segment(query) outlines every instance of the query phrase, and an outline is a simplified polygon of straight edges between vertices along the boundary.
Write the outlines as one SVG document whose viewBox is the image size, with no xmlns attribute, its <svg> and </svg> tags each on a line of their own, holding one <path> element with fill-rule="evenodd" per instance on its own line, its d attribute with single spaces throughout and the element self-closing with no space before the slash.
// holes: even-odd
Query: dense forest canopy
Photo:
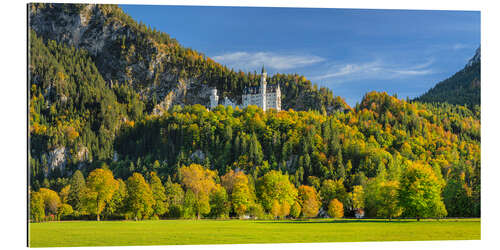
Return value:
<svg viewBox="0 0 500 250">
<path fill-rule="evenodd" d="M 29 7 L 34 20 L 29 31 L 29 138 L 30 142 L 29 167 L 30 208 L 32 220 L 41 220 L 51 215 L 69 218 L 127 218 L 134 219 L 168 217 L 176 218 L 245 216 L 264 217 L 311 217 L 329 215 L 333 217 L 352 216 L 363 209 L 369 217 L 409 217 L 480 216 L 480 110 L 478 106 L 463 106 L 445 103 L 408 102 L 385 93 L 369 92 L 353 109 L 326 88 L 318 88 L 303 76 L 287 74 L 275 74 L 268 79 L 271 84 L 280 84 L 283 92 L 283 111 L 263 111 L 254 105 L 243 109 L 220 106 L 212 110 L 206 109 L 203 100 L 186 95 L 183 102 L 166 105 L 159 93 L 167 87 L 161 80 L 167 73 L 179 84 L 190 81 L 217 88 L 230 97 L 240 96 L 243 87 L 258 83 L 258 74 L 231 71 L 192 49 L 185 48 L 166 34 L 137 23 L 114 5 L 33 4 Z M 49 23 L 65 15 L 83 14 L 89 14 L 90 26 L 119 27 L 114 40 L 107 40 L 106 53 L 93 51 L 90 45 L 72 43 L 47 31 L 41 23 Z M 150 76 L 137 66 L 138 62 L 153 62 L 153 58 L 161 58 Z M 115 62 L 112 69 L 102 58 Z M 428 204 L 423 208 L 412 204 Z M 161 106 L 163 112 L 153 112 Z M 416 182 L 422 190 L 414 189 Z"/>
</svg>

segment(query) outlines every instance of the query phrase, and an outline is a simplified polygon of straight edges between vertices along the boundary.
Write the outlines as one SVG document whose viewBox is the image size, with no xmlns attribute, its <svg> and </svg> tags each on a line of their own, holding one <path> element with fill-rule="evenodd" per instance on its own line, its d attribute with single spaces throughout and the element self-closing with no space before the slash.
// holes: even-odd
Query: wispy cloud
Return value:
<svg viewBox="0 0 500 250">
<path fill-rule="evenodd" d="M 451 46 L 451 49 L 455 51 L 464 50 L 474 50 L 481 46 L 479 45 L 481 44 L 463 43 L 456 43 Z"/>
<path fill-rule="evenodd" d="M 465 44 L 459 43 L 455 44 L 452 46 L 453 51 L 454 50 L 461 50 L 459 49 L 469 48 L 470 46 Z"/>
<path fill-rule="evenodd" d="M 284 54 L 280 54 L 271 52 L 257 52 L 253 53 L 245 52 L 234 52 L 211 57 L 216 61 L 234 68 L 248 70 L 257 69 L 263 65 L 267 68 L 278 70 L 284 70 L 298 68 L 315 64 L 316 63 L 322 62 L 326 59 L 317 56 L 311 55 Z"/>
<path fill-rule="evenodd" d="M 377 60 L 361 63 L 355 63 L 335 64 L 330 66 L 324 73 L 311 77 L 312 80 L 319 80 L 332 79 L 338 82 L 344 82 L 354 80 L 370 79 L 377 80 L 390 79 L 426 75 L 435 73 L 432 69 L 428 68 L 435 62 L 431 59 L 423 63 L 405 66 L 406 65 L 399 65 L 388 63 L 382 60 Z"/>
</svg>

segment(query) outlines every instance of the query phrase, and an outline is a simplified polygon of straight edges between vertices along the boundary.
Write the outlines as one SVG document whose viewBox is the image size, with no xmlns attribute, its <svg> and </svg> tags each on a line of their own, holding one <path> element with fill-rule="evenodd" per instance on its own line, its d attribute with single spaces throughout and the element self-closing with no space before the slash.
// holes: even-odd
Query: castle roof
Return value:
<svg viewBox="0 0 500 250">
<path fill-rule="evenodd" d="M 243 90 L 243 94 L 259 94 L 261 89 L 261 85 L 257 86 L 252 86 L 248 87 Z M 279 85 L 277 84 L 268 84 L 270 85 L 266 85 L 266 92 L 268 93 L 272 93 L 276 92 L 279 87 Z"/>
</svg>

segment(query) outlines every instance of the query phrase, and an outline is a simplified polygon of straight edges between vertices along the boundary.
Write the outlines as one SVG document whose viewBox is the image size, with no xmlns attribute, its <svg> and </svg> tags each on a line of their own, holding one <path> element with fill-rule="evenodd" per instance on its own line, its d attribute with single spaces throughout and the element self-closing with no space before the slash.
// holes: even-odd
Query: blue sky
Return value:
<svg viewBox="0 0 500 250">
<path fill-rule="evenodd" d="M 125 12 L 137 20 L 169 34 L 184 46 L 192 48 L 235 70 L 258 71 L 264 63 L 268 73 L 296 73 L 304 75 L 314 83 L 330 88 L 337 95 L 343 97 L 351 105 L 361 101 L 362 96 L 369 91 L 385 91 L 391 94 L 397 93 L 400 98 L 419 96 L 440 81 L 449 77 L 464 67 L 480 44 L 480 13 L 476 11 L 378 10 L 348 9 L 225 7 L 121 5 Z"/>
</svg>

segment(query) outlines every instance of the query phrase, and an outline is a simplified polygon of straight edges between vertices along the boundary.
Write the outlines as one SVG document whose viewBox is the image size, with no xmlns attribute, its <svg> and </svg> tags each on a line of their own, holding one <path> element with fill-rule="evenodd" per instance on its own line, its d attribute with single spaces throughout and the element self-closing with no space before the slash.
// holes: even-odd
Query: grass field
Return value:
<svg viewBox="0 0 500 250">
<path fill-rule="evenodd" d="M 36 223 L 30 223 L 29 228 L 30 247 L 80 246 L 152 245 L 205 244 L 269 243 L 329 242 L 387 241 L 453 240 L 480 240 L 480 219 L 425 220 L 418 222 L 414 220 L 397 220 L 390 222 L 383 220 L 348 220 L 315 219 L 304 221 L 292 221 L 214 220 L 173 220 L 151 221 L 79 221 Z"/>
</svg>

